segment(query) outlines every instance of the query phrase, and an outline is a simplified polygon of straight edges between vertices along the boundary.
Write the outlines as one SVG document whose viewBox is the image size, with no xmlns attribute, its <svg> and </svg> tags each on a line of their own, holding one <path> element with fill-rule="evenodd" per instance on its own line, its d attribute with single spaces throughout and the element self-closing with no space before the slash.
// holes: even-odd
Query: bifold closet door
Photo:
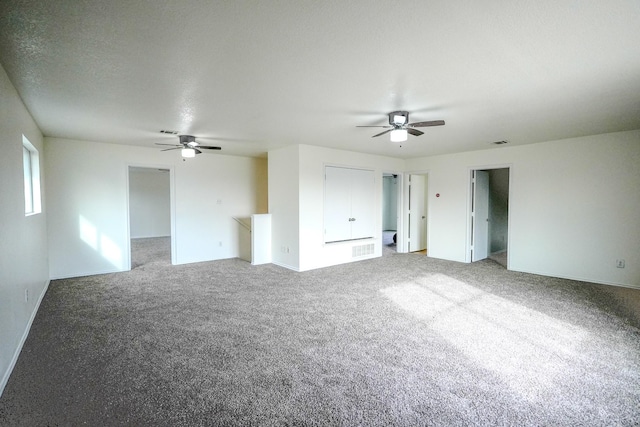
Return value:
<svg viewBox="0 0 640 427">
<path fill-rule="evenodd" d="M 351 178 L 350 169 L 334 167 L 326 167 L 325 172 L 325 242 L 332 242 L 336 241 L 349 240 L 351 235 L 351 208 L 351 192 L 348 184 Z"/>
<path fill-rule="evenodd" d="M 374 236 L 375 212 L 375 199 L 374 194 L 375 188 L 374 171 L 326 166 L 325 171 L 325 242 L 332 242 L 366 238 Z"/>
<path fill-rule="evenodd" d="M 374 175 L 373 171 L 365 170 L 352 170 L 351 179 L 351 217 L 353 220 L 351 226 L 351 239 L 356 239 L 369 238 L 374 236 L 374 212 L 375 208 L 374 191 Z"/>
</svg>

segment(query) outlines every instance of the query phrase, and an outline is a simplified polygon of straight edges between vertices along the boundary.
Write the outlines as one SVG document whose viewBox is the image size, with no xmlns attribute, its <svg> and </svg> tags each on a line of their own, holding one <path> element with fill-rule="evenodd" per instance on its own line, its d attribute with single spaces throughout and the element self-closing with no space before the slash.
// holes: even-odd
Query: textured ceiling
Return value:
<svg viewBox="0 0 640 427">
<path fill-rule="evenodd" d="M 495 147 L 489 142 L 506 139 L 513 145 L 640 128 L 640 2 L 632 0 L 532 1 L 336 1 L 275 0 L 271 1 L 173 1 L 93 0 L 0 1 L 0 62 L 46 136 L 154 147 L 154 142 L 174 142 L 178 138 L 158 133 L 164 128 L 211 139 L 200 141 L 223 146 L 222 153 L 258 156 L 273 148 L 302 143 L 405 158 Z M 386 136 L 371 138 L 378 130 L 354 127 L 360 125 L 385 124 L 387 112 L 401 108 L 411 112 L 411 121 L 445 119 L 444 127 L 423 128 L 424 134 L 398 146 Z"/>
</svg>

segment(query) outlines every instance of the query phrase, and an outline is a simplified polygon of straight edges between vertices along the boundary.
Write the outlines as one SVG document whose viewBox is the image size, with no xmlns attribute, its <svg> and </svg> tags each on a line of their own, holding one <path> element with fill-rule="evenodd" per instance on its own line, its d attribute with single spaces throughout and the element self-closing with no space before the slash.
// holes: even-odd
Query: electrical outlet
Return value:
<svg viewBox="0 0 640 427">
<path fill-rule="evenodd" d="M 27 289 L 25 289 L 25 302 L 29 302 L 29 290 Z"/>
<path fill-rule="evenodd" d="M 617 260 L 616 261 L 616 267 L 619 268 L 625 268 L 625 260 L 623 259 L 619 259 Z"/>
</svg>

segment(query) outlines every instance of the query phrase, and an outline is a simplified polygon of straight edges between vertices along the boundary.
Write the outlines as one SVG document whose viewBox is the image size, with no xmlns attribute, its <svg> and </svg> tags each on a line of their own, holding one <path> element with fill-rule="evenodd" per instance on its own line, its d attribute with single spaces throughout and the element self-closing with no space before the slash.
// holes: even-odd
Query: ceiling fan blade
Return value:
<svg viewBox="0 0 640 427">
<path fill-rule="evenodd" d="M 200 154 L 203 152 L 199 150 L 200 149 L 194 148 L 192 146 L 192 148 L 195 152 L 196 154 Z"/>
<path fill-rule="evenodd" d="M 355 127 L 371 127 L 386 128 L 390 128 L 393 126 L 385 125 L 374 125 L 370 126 L 364 125 L 360 125 Z"/>
<path fill-rule="evenodd" d="M 392 131 L 392 129 L 388 129 L 390 130 L 387 130 L 372 136 L 373 137 L 377 137 L 383 135 Z"/>
<path fill-rule="evenodd" d="M 408 128 L 406 129 L 408 133 L 415 136 L 419 136 L 424 134 L 425 133 L 416 129 Z"/>
<path fill-rule="evenodd" d="M 177 147 L 181 147 L 181 145 L 172 144 L 162 143 L 154 143 L 157 145 L 170 146 Z"/>
<path fill-rule="evenodd" d="M 217 150 L 221 150 L 221 147 L 217 146 L 203 146 L 201 145 L 196 148 L 201 149 Z"/>
<path fill-rule="evenodd" d="M 438 126 L 445 125 L 445 121 L 443 120 L 436 120 L 434 121 L 427 121 L 419 122 L 408 124 L 408 126 L 413 127 L 421 127 Z"/>
<path fill-rule="evenodd" d="M 177 146 L 177 147 L 165 149 L 159 150 L 162 151 L 167 151 L 179 149 L 184 148 L 181 146 Z"/>
</svg>

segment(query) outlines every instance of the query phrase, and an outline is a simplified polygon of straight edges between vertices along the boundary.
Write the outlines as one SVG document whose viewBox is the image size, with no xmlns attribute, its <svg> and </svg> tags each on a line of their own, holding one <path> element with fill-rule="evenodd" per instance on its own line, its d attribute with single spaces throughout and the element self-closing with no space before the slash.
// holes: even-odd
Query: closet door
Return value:
<svg viewBox="0 0 640 427">
<path fill-rule="evenodd" d="M 351 238 L 351 205 L 351 193 L 349 183 L 351 179 L 350 169 L 326 166 L 325 171 L 325 207 L 324 223 L 325 231 L 325 242 L 331 242 L 347 240 Z"/>
<path fill-rule="evenodd" d="M 374 194 L 375 188 L 373 171 L 326 166 L 325 171 L 325 211 L 324 215 L 325 235 L 325 242 L 333 242 L 374 237 L 375 219 L 375 199 Z"/>
<path fill-rule="evenodd" d="M 365 170 L 352 170 L 351 179 L 351 216 L 352 220 L 351 227 L 351 239 L 356 239 L 369 238 L 374 236 L 375 221 L 374 211 L 375 207 L 374 192 L 375 188 L 373 171 Z"/>
</svg>

